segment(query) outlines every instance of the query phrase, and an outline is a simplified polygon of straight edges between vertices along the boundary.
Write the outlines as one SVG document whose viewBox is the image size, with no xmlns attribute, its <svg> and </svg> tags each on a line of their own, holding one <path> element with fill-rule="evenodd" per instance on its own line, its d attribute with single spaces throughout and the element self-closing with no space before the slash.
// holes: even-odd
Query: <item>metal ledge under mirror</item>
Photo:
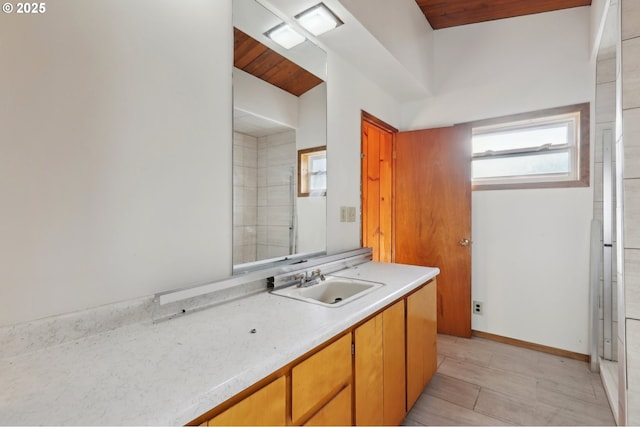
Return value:
<svg viewBox="0 0 640 427">
<path fill-rule="evenodd" d="M 298 151 L 326 145 L 326 53 L 307 38 L 296 46 L 285 49 L 267 36 L 278 26 L 289 25 L 303 34 L 292 19 L 277 15 L 254 0 L 233 0 L 234 50 L 233 91 L 233 275 L 298 262 L 304 259 L 324 254 L 326 250 L 326 193 L 313 197 L 298 197 Z"/>
</svg>

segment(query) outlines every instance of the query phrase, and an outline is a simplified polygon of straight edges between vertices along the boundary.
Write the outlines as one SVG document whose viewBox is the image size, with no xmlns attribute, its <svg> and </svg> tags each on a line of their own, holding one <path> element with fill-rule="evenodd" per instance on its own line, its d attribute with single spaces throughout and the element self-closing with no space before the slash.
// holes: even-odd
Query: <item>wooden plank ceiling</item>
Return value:
<svg viewBox="0 0 640 427">
<path fill-rule="evenodd" d="M 415 0 L 434 30 L 456 26 L 513 17 L 591 5 L 591 0 Z"/>
<path fill-rule="evenodd" d="M 323 82 L 323 80 L 304 69 L 238 29 L 234 27 L 234 66 L 298 97 Z"/>
</svg>

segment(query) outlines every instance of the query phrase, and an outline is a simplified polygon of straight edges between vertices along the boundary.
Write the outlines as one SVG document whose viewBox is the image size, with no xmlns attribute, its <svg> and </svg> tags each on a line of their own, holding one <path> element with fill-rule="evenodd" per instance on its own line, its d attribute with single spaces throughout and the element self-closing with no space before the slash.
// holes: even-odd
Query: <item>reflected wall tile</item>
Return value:
<svg viewBox="0 0 640 427">
<path fill-rule="evenodd" d="M 269 257 L 268 250 L 268 246 L 266 245 L 260 244 L 258 245 L 257 246 L 257 255 L 258 259 L 265 259 Z"/>
<path fill-rule="evenodd" d="M 268 192 L 267 191 L 268 187 L 260 187 L 258 188 L 257 197 L 257 206 L 262 207 L 266 207 L 267 205 L 267 196 Z"/>
<path fill-rule="evenodd" d="M 295 147 L 290 144 L 284 144 L 282 145 L 274 146 L 270 146 L 268 152 L 268 166 L 280 166 L 282 165 L 293 166 L 297 160 Z"/>
<path fill-rule="evenodd" d="M 244 150 L 242 146 L 234 142 L 233 151 L 233 165 L 239 165 L 239 166 L 243 165 L 244 161 L 243 150 Z"/>
<path fill-rule="evenodd" d="M 615 121 L 616 84 L 613 82 L 596 85 L 596 123 L 607 123 Z"/>
<path fill-rule="evenodd" d="M 257 186 L 260 187 L 266 187 L 268 182 L 267 181 L 268 171 L 266 167 L 259 167 L 256 174 L 257 178 Z"/>
<path fill-rule="evenodd" d="M 290 231 L 288 227 L 284 226 L 268 226 L 267 231 L 268 243 L 270 246 L 289 247 Z"/>
<path fill-rule="evenodd" d="M 244 187 L 244 197 L 245 205 L 248 206 L 257 206 L 257 199 L 258 189 L 254 187 Z"/>
<path fill-rule="evenodd" d="M 267 243 L 267 226 L 256 226 L 257 245 L 266 245 Z"/>
<path fill-rule="evenodd" d="M 247 187 L 257 187 L 257 168 L 249 167 L 245 167 L 243 168 L 244 172 L 244 185 Z"/>
<path fill-rule="evenodd" d="M 243 221 L 243 225 L 248 226 L 256 226 L 257 224 L 257 206 L 246 206 L 244 209 Z"/>
<path fill-rule="evenodd" d="M 290 254 L 289 253 L 288 247 L 272 246 L 271 245 L 267 247 L 267 256 L 270 258 L 282 257 Z"/>
<path fill-rule="evenodd" d="M 594 168 L 594 202 L 603 202 L 603 163 L 595 163 Z"/>
<path fill-rule="evenodd" d="M 248 167 L 251 167 L 256 168 L 258 164 L 257 157 L 257 148 L 255 147 L 244 147 L 243 150 L 243 164 Z"/>
<path fill-rule="evenodd" d="M 640 37 L 622 41 L 622 91 L 623 95 L 622 100 L 622 108 L 627 109 L 640 107 Z"/>
<path fill-rule="evenodd" d="M 290 210 L 288 206 L 267 206 L 267 224 L 270 226 L 284 226 L 288 227 L 290 223 Z"/>
<path fill-rule="evenodd" d="M 267 218 L 268 218 L 267 212 L 267 208 L 265 207 L 258 207 L 257 214 L 257 225 L 260 226 L 267 226 L 268 224 Z"/>
<path fill-rule="evenodd" d="M 267 172 L 267 185 L 269 186 L 290 185 L 291 182 L 296 179 L 293 175 L 293 168 L 285 167 L 279 167 L 277 168 L 270 168 Z"/>
<path fill-rule="evenodd" d="M 267 202 L 269 206 L 284 206 L 288 208 L 292 204 L 291 195 L 291 189 L 289 185 L 281 185 L 279 186 L 271 186 L 267 188 Z"/>
<path fill-rule="evenodd" d="M 615 57 L 611 57 L 597 61 L 596 78 L 596 84 L 606 83 L 610 82 L 614 82 L 616 77 L 616 62 Z"/>
</svg>

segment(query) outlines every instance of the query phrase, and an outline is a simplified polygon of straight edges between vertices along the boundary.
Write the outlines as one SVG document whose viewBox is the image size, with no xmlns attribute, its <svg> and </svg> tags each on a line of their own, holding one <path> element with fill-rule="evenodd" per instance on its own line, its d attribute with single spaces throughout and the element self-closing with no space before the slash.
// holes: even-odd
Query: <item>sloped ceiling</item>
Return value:
<svg viewBox="0 0 640 427">
<path fill-rule="evenodd" d="M 591 5 L 591 0 L 415 0 L 429 22 L 432 28 L 436 30 L 451 27 L 475 23 L 520 16 L 577 7 Z"/>
</svg>

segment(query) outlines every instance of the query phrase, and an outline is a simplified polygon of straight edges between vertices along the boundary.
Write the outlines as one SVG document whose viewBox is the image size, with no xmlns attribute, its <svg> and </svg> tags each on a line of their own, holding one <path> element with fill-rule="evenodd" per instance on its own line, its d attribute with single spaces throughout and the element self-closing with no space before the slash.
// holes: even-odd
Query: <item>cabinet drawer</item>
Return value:
<svg viewBox="0 0 640 427">
<path fill-rule="evenodd" d="M 294 424 L 298 424 L 313 411 L 316 411 L 337 394 L 346 384 L 350 384 L 352 368 L 351 355 L 351 334 L 347 334 L 340 339 L 314 354 L 294 367 L 291 374 L 292 412 L 292 420 Z"/>
<path fill-rule="evenodd" d="M 351 387 L 347 386 L 343 390 L 321 409 L 308 420 L 304 425 L 307 426 L 347 426 L 352 424 L 352 410 Z"/>
<path fill-rule="evenodd" d="M 263 425 L 265 426 L 286 425 L 286 377 L 280 377 L 244 399 L 212 419 L 208 421 L 207 426 L 226 426 L 230 425 L 245 426 L 258 426 Z"/>
</svg>

